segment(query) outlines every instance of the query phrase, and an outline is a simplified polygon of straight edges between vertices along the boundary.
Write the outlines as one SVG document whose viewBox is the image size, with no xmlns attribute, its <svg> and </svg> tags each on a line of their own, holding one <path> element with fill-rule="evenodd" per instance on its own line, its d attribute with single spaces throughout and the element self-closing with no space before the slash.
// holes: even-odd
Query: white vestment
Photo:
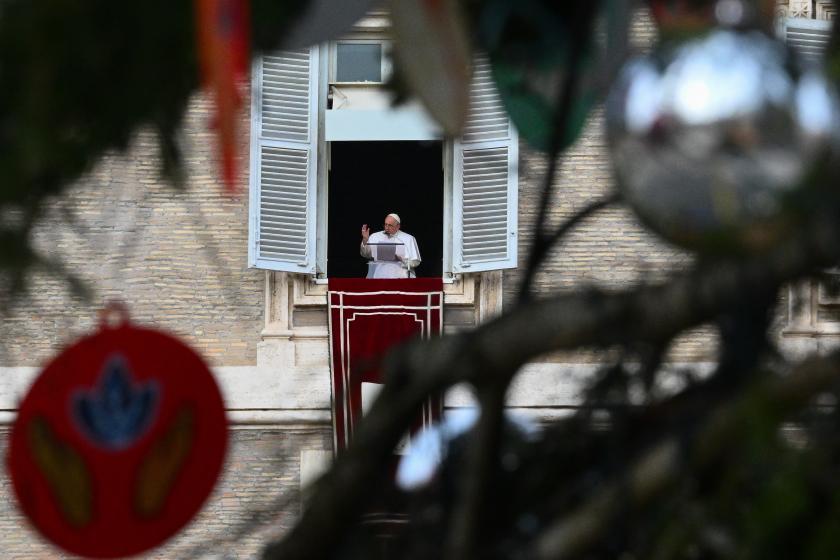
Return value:
<svg viewBox="0 0 840 560">
<path fill-rule="evenodd" d="M 362 243 L 360 250 L 361 256 L 370 259 L 375 259 L 369 265 L 368 278 L 406 278 L 415 276 L 414 270 L 421 262 L 420 252 L 415 238 L 411 235 L 402 231 L 398 231 L 390 237 L 384 230 L 370 235 L 367 243 L 372 244 L 397 244 L 395 255 L 396 260 L 376 260 L 377 252 L 376 247 Z"/>
</svg>

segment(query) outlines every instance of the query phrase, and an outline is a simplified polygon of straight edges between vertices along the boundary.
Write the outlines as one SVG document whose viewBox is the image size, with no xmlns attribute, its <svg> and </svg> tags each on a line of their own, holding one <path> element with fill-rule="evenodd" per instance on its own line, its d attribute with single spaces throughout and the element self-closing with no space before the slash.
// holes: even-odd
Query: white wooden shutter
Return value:
<svg viewBox="0 0 840 560">
<path fill-rule="evenodd" d="M 318 46 L 266 55 L 255 62 L 253 74 L 250 194 L 249 263 L 252 267 L 302 273 L 315 273 L 316 197 L 318 158 L 318 75 L 319 53 Z"/>
<path fill-rule="evenodd" d="M 821 59 L 830 39 L 833 21 L 823 20 L 816 20 L 801 18 L 787 18 L 783 24 L 783 39 L 792 49 L 796 51 L 806 60 L 812 62 L 817 62 Z"/>
<path fill-rule="evenodd" d="M 490 66 L 485 58 L 475 61 L 469 114 L 462 137 L 454 143 L 453 210 L 454 217 L 453 232 L 453 272 L 474 272 L 517 267 L 518 137 L 508 118 L 492 79 Z"/>
</svg>

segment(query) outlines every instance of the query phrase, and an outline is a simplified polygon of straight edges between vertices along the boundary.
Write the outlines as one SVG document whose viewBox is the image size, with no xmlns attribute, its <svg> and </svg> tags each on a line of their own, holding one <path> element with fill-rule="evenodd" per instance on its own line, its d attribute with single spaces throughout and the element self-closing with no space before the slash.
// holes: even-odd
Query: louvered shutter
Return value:
<svg viewBox="0 0 840 560">
<path fill-rule="evenodd" d="M 257 268 L 315 274 L 316 197 L 318 158 L 318 46 L 292 51 L 285 51 L 263 56 L 255 63 L 253 75 L 250 201 L 249 264 Z"/>
<path fill-rule="evenodd" d="M 453 272 L 474 272 L 517 267 L 517 238 L 518 144 L 516 132 L 511 125 L 492 80 L 490 66 L 484 58 L 475 62 L 469 114 L 462 137 L 454 143 L 453 207 L 454 211 L 453 238 L 454 243 Z"/>
<path fill-rule="evenodd" d="M 796 51 L 807 61 L 814 63 L 820 63 L 829 42 L 834 21 L 826 20 L 816 20 L 801 18 L 788 18 L 784 21 L 782 37 L 789 46 Z M 834 288 L 840 281 L 840 267 L 824 268 L 822 277 L 816 281 L 807 284 L 806 293 L 810 294 L 816 289 L 816 305 L 814 312 L 817 318 L 825 314 L 825 310 L 830 310 L 840 302 Z M 824 326 L 818 327 L 809 325 L 805 328 L 813 328 L 824 329 Z M 812 302 L 806 305 L 810 309 Z"/>
<path fill-rule="evenodd" d="M 823 20 L 816 20 L 801 18 L 787 18 L 784 22 L 784 28 L 783 39 L 792 49 L 796 51 L 806 60 L 812 62 L 818 62 L 822 57 L 830 38 L 833 21 Z"/>
</svg>

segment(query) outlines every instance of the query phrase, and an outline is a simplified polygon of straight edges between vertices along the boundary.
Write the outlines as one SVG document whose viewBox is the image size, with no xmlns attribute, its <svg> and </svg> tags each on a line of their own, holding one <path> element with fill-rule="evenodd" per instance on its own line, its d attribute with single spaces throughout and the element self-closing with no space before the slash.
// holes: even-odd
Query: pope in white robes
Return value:
<svg viewBox="0 0 840 560">
<path fill-rule="evenodd" d="M 392 213 L 386 216 L 383 231 L 370 234 L 367 224 L 362 226 L 362 240 L 360 248 L 361 256 L 372 260 L 369 266 L 368 278 L 406 278 L 415 277 L 415 270 L 421 261 L 419 249 L 415 238 L 411 235 L 400 230 L 401 222 L 397 214 Z M 397 245 L 392 252 L 389 248 L 379 249 L 387 244 Z"/>
</svg>

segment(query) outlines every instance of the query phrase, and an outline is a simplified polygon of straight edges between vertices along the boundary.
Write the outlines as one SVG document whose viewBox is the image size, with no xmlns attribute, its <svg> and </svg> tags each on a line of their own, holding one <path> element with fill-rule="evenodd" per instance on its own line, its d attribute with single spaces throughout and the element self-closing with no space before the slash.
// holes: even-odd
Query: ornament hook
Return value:
<svg viewBox="0 0 840 560">
<path fill-rule="evenodd" d="M 99 313 L 99 321 L 100 329 L 114 329 L 126 326 L 130 320 L 130 315 L 128 307 L 126 303 L 121 301 L 109 301 Z"/>
</svg>

